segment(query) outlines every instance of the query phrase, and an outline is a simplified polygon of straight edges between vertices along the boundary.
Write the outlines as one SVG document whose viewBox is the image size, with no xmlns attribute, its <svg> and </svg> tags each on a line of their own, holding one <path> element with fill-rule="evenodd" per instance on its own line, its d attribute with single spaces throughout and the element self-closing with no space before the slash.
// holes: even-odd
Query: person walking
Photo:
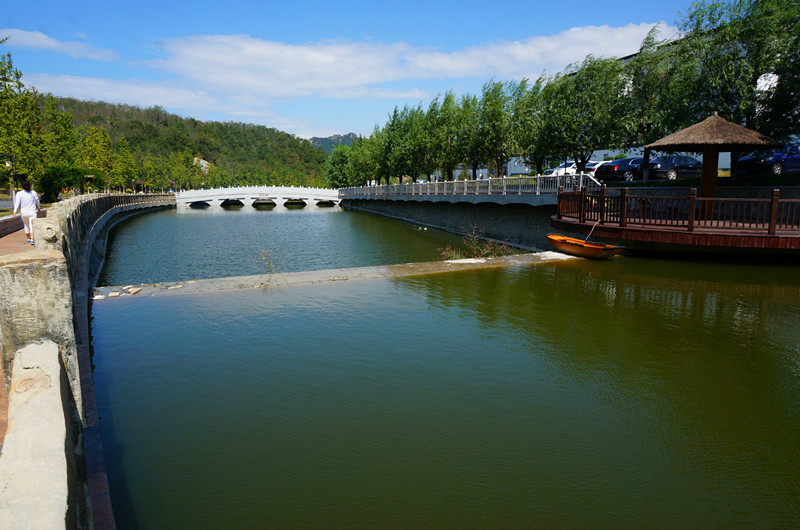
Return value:
<svg viewBox="0 0 800 530">
<path fill-rule="evenodd" d="M 15 218 L 19 209 L 23 224 L 24 230 L 27 237 L 27 242 L 34 245 L 32 226 L 32 219 L 36 217 L 41 208 L 39 197 L 37 193 L 31 189 L 30 181 L 26 180 L 22 182 L 23 191 L 17 192 L 15 196 L 13 211 L 13 217 Z"/>
</svg>

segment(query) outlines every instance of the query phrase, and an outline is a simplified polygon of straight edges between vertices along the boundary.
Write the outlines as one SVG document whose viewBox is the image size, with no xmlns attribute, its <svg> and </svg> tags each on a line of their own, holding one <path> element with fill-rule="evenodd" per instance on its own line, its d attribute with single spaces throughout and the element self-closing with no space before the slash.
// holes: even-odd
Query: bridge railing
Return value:
<svg viewBox="0 0 800 530">
<path fill-rule="evenodd" d="M 586 187 L 590 189 L 599 189 L 602 185 L 590 175 L 580 174 L 579 175 L 543 176 L 520 176 L 475 180 L 423 182 L 389 185 L 383 185 L 343 188 L 339 190 L 339 197 L 343 198 L 360 196 L 435 195 L 490 195 L 557 194 L 559 188 Z"/>
<path fill-rule="evenodd" d="M 286 186 L 236 186 L 238 187 L 212 188 L 179 191 L 175 197 L 180 201 L 194 200 L 196 201 L 243 197 L 256 198 L 264 195 L 297 198 L 306 196 L 331 200 L 336 200 L 338 196 L 338 190 L 329 188 L 321 188 Z"/>
</svg>

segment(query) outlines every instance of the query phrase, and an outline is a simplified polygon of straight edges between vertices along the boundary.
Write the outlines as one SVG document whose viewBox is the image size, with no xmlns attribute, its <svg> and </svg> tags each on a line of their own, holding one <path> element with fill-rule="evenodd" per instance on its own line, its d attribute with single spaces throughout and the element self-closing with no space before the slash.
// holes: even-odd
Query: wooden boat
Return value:
<svg viewBox="0 0 800 530">
<path fill-rule="evenodd" d="M 588 242 L 584 240 L 569 237 L 556 234 L 552 234 L 546 236 L 553 247 L 557 250 L 564 253 L 580 257 L 597 259 L 602 258 L 609 258 L 622 252 L 624 248 L 620 246 L 598 243 Z"/>
</svg>

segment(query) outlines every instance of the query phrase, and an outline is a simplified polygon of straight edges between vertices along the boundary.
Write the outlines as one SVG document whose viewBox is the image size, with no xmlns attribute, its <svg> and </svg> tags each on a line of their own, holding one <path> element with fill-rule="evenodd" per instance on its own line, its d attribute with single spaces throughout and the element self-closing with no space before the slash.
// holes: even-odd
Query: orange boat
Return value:
<svg viewBox="0 0 800 530">
<path fill-rule="evenodd" d="M 546 236 L 553 247 L 557 250 L 564 253 L 580 257 L 597 259 L 600 258 L 609 258 L 624 251 L 623 247 L 614 245 L 588 242 L 584 240 L 569 237 L 555 234 L 551 234 Z"/>
</svg>

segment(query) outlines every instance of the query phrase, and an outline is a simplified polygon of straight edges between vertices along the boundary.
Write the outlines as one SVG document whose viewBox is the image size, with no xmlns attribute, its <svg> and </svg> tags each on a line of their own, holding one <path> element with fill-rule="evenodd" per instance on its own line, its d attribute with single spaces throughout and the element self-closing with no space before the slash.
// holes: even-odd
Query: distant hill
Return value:
<svg viewBox="0 0 800 530">
<path fill-rule="evenodd" d="M 146 154 L 165 159 L 178 152 L 188 152 L 193 157 L 197 156 L 208 161 L 225 174 L 231 183 L 287 184 L 308 185 L 321 183 L 324 176 L 324 165 L 327 155 L 308 141 L 270 127 L 236 122 L 204 122 L 171 114 L 157 106 L 144 109 L 135 106 L 92 101 L 84 101 L 71 98 L 53 97 L 58 110 L 72 114 L 74 127 L 89 125 L 104 127 L 115 144 L 123 135 L 127 140 L 134 157 L 141 160 Z"/>
<path fill-rule="evenodd" d="M 314 137 L 309 140 L 312 145 L 323 150 L 328 154 L 331 154 L 334 148 L 339 145 L 350 145 L 359 137 L 354 133 L 349 133 L 345 135 L 339 135 L 337 134 L 326 138 Z"/>
</svg>

